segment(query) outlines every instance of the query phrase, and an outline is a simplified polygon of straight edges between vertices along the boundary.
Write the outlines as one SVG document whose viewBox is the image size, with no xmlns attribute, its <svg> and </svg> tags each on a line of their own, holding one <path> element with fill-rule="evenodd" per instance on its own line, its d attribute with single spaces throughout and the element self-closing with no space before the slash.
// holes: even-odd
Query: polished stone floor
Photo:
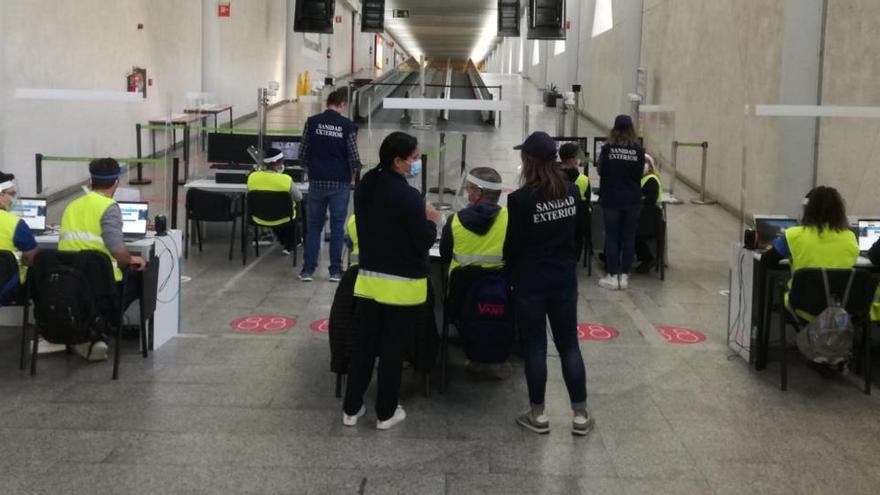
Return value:
<svg viewBox="0 0 880 495">
<path fill-rule="evenodd" d="M 821 375 L 800 364 L 794 367 L 788 393 L 779 392 L 777 367 L 758 373 L 726 348 L 728 249 L 737 236 L 738 220 L 718 207 L 685 204 L 669 207 L 670 251 L 666 282 L 649 275 L 632 278 L 630 291 L 609 293 L 596 287 L 597 274 L 580 273 L 579 320 L 615 328 L 620 335 L 612 341 L 581 341 L 588 372 L 589 403 L 598 425 L 587 439 L 569 434 L 570 414 L 555 352 L 551 346 L 547 406 L 554 431 L 543 437 L 518 429 L 513 417 L 528 404 L 521 362 L 513 361 L 514 375 L 504 381 L 481 379 L 464 372 L 462 353 L 455 349 L 448 392 L 422 396 L 420 376 L 405 371 L 401 395 L 409 418 L 392 432 L 376 432 L 373 410 L 352 430 L 341 425 L 340 401 L 334 397 L 327 334 L 310 328 L 313 322 L 327 317 L 335 286 L 326 279 L 326 249 L 314 283 L 297 282 L 291 260 L 272 247 L 243 268 L 238 253 L 232 263 L 226 260 L 227 231 L 213 230 L 202 254 L 195 250 L 184 264 L 182 333 L 144 361 L 130 348 L 123 357 L 120 381 L 110 381 L 110 363 L 89 364 L 72 355 L 59 354 L 43 357 L 37 378 L 17 371 L 17 329 L 0 329 L 0 494 L 62 493 L 179 494 L 258 493 L 559 494 L 744 494 L 818 493 L 877 494 L 880 480 L 880 403 L 858 391 L 856 378 Z M 501 169 L 507 186 L 516 187 L 517 153 L 510 148 L 522 137 L 522 103 L 539 101 L 533 85 L 511 76 L 489 76 L 486 83 L 501 82 L 513 106 L 500 130 L 468 134 L 468 166 L 489 165 Z M 230 321 L 253 315 L 277 315 L 297 320 L 294 328 L 260 335 L 232 331 Z M 663 324 L 702 331 L 707 340 L 691 345 L 669 344 L 654 328 Z M 273 111 L 270 121 L 280 126 L 299 125 L 304 114 L 292 105 Z M 373 161 L 384 131 L 361 132 L 363 162 Z M 533 112 L 531 128 L 554 129 L 552 114 Z M 459 181 L 455 151 L 450 149 L 448 183 Z M 437 147 L 437 133 L 418 133 L 427 152 Z M 677 194 L 686 199 L 694 194 L 680 186 Z M 581 133 L 596 133 L 584 121 Z M 428 168 L 433 183 L 437 168 Z"/>
</svg>

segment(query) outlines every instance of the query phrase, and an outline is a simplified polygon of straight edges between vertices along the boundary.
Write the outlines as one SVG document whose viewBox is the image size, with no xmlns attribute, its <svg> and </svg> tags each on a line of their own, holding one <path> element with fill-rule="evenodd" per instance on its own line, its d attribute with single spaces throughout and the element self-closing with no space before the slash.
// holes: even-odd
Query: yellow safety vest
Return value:
<svg viewBox="0 0 880 495">
<path fill-rule="evenodd" d="M 590 185 L 589 180 L 587 176 L 583 174 L 579 174 L 574 183 L 577 187 L 579 191 L 582 202 L 591 200 L 588 194 L 590 190 Z"/>
<path fill-rule="evenodd" d="M 350 265 L 354 266 L 359 264 L 359 252 L 358 239 L 356 227 L 355 215 L 352 214 L 347 221 L 347 231 L 352 243 L 352 247 L 350 253 Z"/>
<path fill-rule="evenodd" d="M 73 251 L 96 250 L 105 254 L 111 262 L 113 267 L 115 280 L 118 282 L 122 280 L 122 273 L 118 266 L 117 262 L 105 245 L 102 236 L 101 219 L 106 209 L 117 203 L 112 199 L 95 192 L 90 192 L 70 203 L 64 211 L 61 223 L 60 236 L 58 247 L 59 251 Z"/>
<path fill-rule="evenodd" d="M 20 278 L 21 283 L 25 283 L 27 269 L 22 260 L 21 253 L 14 243 L 14 235 L 20 221 L 19 217 L 5 210 L 0 209 L 0 250 L 6 250 L 12 252 L 18 262 Z"/>
<path fill-rule="evenodd" d="M 662 184 L 660 177 L 656 174 L 649 174 L 642 177 L 640 185 L 643 189 L 648 180 L 656 180 L 658 189 L 657 204 L 660 205 L 663 199 L 663 193 L 664 195 Z"/>
<path fill-rule="evenodd" d="M 290 176 L 281 173 L 268 171 L 254 171 L 248 176 L 247 183 L 247 187 L 248 191 L 290 192 L 293 184 Z M 293 217 L 272 221 L 263 220 L 257 217 L 252 216 L 253 221 L 259 225 L 270 227 L 288 223 L 296 218 L 296 205 L 294 201 L 293 208 Z"/>
<path fill-rule="evenodd" d="M 849 230 L 837 231 L 826 228 L 820 233 L 813 227 L 796 226 L 786 229 L 785 235 L 791 256 L 791 270 L 793 274 L 800 269 L 813 268 L 840 269 L 851 269 L 856 264 L 859 254 L 859 248 L 855 235 Z M 799 315 L 807 319 L 812 319 L 813 315 L 802 314 L 803 312 L 798 311 Z M 788 291 L 786 291 L 785 304 L 788 308 Z"/>
<path fill-rule="evenodd" d="M 356 297 L 371 299 L 379 303 L 398 306 L 414 306 L 424 304 L 427 299 L 427 278 L 411 278 L 360 269 L 355 283 L 354 292 Z"/>
<path fill-rule="evenodd" d="M 475 234 L 463 226 L 457 213 L 452 218 L 451 231 L 453 242 L 453 257 L 450 263 L 449 273 L 461 266 L 478 266 L 486 268 L 499 268 L 503 266 L 503 248 L 506 236 L 508 221 L 508 212 L 506 208 L 501 208 L 490 230 L 484 235 Z"/>
</svg>

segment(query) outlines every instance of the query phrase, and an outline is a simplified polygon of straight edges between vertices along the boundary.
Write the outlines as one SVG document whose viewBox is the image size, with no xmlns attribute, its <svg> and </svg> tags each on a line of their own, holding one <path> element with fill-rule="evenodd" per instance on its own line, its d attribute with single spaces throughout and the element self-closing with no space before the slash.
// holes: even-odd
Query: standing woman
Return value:
<svg viewBox="0 0 880 495">
<path fill-rule="evenodd" d="M 642 199 L 641 181 L 645 162 L 644 149 L 638 142 L 632 120 L 628 115 L 618 115 L 607 142 L 601 149 L 599 160 L 600 188 L 598 192 L 603 213 L 605 233 L 605 252 L 608 274 L 599 281 L 599 285 L 607 290 L 628 289 L 628 277 L 634 257 L 637 231 Z"/>
<path fill-rule="evenodd" d="M 547 342 L 546 323 L 549 319 L 573 413 L 572 434 L 587 435 L 594 425 L 587 408 L 586 372 L 577 338 L 577 309 L 576 244 L 581 235 L 578 217 L 582 205 L 578 188 L 569 182 L 556 163 L 556 143 L 544 132 L 535 132 L 520 146 L 522 163 L 522 187 L 508 196 L 508 228 L 504 248 L 504 257 L 513 291 L 516 323 L 525 345 L 525 370 L 531 408 L 516 419 L 519 425 L 537 433 L 548 433 L 550 428 L 544 405 L 547 371 Z"/>
<path fill-rule="evenodd" d="M 375 365 L 375 358 L 379 358 L 376 410 L 378 430 L 386 430 L 403 421 L 406 415 L 398 400 L 405 343 L 421 316 L 421 307 L 427 300 L 428 252 L 435 241 L 439 215 L 432 206 L 426 205 L 419 192 L 408 185 L 407 178 L 422 172 L 417 139 L 403 132 L 395 132 L 388 135 L 379 147 L 380 164 L 364 175 L 354 193 L 354 206 L 360 268 L 354 289 L 356 299 L 355 320 L 357 327 L 357 341 L 350 366 L 344 404 L 343 425 L 354 427 L 366 411 L 363 396 L 369 386 Z"/>
</svg>

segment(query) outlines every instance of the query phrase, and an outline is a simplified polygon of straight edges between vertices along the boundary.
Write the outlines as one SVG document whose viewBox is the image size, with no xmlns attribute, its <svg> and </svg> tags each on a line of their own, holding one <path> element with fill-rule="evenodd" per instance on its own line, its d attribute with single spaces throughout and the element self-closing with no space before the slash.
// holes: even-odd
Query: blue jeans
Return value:
<svg viewBox="0 0 880 495">
<path fill-rule="evenodd" d="M 641 205 L 618 209 L 603 208 L 605 236 L 605 253 L 608 273 L 612 275 L 629 274 L 634 259 L 636 243 L 636 235 L 638 227 Z"/>
<path fill-rule="evenodd" d="M 524 343 L 526 376 L 530 402 L 533 406 L 542 406 L 544 402 L 547 376 L 547 341 L 546 322 L 549 317 L 553 339 L 559 355 L 564 379 L 573 409 L 582 409 L 586 407 L 587 395 L 585 367 L 577 339 L 577 292 L 540 295 L 514 295 L 516 321 Z"/>
<path fill-rule="evenodd" d="M 348 186 L 341 188 L 326 189 L 322 188 L 310 188 L 307 201 L 307 229 L 302 274 L 312 274 L 316 271 L 325 219 L 329 207 L 330 213 L 330 265 L 329 270 L 331 274 L 342 273 L 342 252 L 344 237 L 344 228 L 348 207 L 350 188 Z"/>
</svg>

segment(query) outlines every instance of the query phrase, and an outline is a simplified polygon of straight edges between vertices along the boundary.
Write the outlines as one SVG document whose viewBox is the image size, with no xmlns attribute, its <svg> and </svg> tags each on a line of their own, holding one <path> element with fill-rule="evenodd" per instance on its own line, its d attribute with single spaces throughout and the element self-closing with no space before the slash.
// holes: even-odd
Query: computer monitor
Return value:
<svg viewBox="0 0 880 495">
<path fill-rule="evenodd" d="M 47 200 L 43 198 L 27 198 L 23 197 L 19 198 L 11 212 L 23 220 L 24 220 L 32 232 L 39 233 L 45 231 L 46 227 L 47 205 Z"/>
<path fill-rule="evenodd" d="M 147 233 L 147 225 L 149 216 L 148 203 L 144 202 L 118 202 L 122 214 L 123 226 L 123 235 L 127 237 L 144 237 Z"/>
<path fill-rule="evenodd" d="M 256 134 L 236 134 L 219 132 L 219 133 L 208 133 L 208 162 L 215 163 L 255 164 L 254 159 L 246 152 L 249 146 L 258 147 L 258 138 Z M 302 136 L 265 136 L 263 144 L 280 149 L 285 153 L 285 160 L 297 160 L 298 148 Z M 288 158 L 289 153 L 293 158 Z"/>
<path fill-rule="evenodd" d="M 293 161 L 299 159 L 299 151 L 300 141 L 277 141 L 273 140 L 271 143 L 271 147 L 279 150 L 283 153 L 285 161 Z"/>
<path fill-rule="evenodd" d="M 763 250 L 768 249 L 776 238 L 784 235 L 785 230 L 798 224 L 797 220 L 789 217 L 781 216 L 765 216 L 755 215 L 755 227 L 757 235 L 757 248 Z"/>
<path fill-rule="evenodd" d="M 867 252 L 880 238 L 880 219 L 860 219 L 858 222 L 858 238 L 859 248 L 862 253 Z"/>
<path fill-rule="evenodd" d="M 585 158 L 589 157 L 588 144 L 588 139 L 584 137 L 553 137 L 553 140 L 556 142 L 557 154 L 562 145 L 569 143 L 573 143 L 577 144 L 579 148 L 584 155 Z"/>
</svg>

